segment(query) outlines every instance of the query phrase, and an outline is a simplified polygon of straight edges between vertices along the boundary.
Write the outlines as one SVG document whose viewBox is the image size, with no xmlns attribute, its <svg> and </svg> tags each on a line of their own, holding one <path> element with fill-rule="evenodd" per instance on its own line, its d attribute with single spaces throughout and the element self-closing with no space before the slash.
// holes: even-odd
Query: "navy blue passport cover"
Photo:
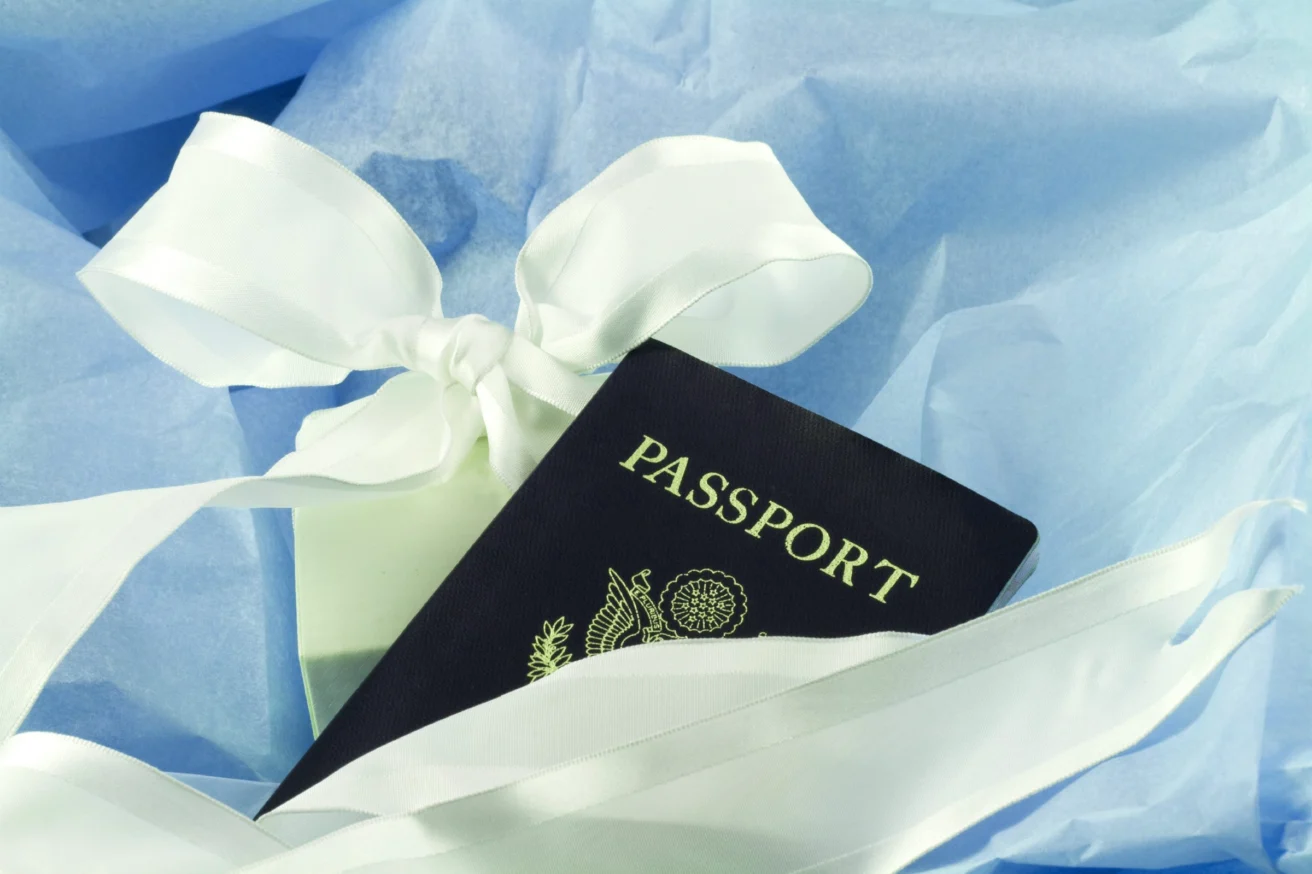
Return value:
<svg viewBox="0 0 1312 874">
<path fill-rule="evenodd" d="M 967 488 L 881 445 L 660 342 L 650 341 L 628 355 L 434 594 L 266 803 L 269 811 L 354 759 L 409 732 L 526 684 L 573 661 L 616 648 L 668 639 L 774 635 L 836 637 L 886 630 L 934 633 L 974 618 L 1006 600 L 1032 568 L 1039 536 L 1033 524 Z"/>
</svg>

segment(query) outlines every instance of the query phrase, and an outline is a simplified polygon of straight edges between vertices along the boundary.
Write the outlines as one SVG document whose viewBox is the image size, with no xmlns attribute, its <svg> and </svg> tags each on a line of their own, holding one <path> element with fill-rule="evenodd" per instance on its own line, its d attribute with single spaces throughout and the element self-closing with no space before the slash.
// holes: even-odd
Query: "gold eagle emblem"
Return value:
<svg viewBox="0 0 1312 874">
<path fill-rule="evenodd" d="M 678 635 L 671 630 L 651 596 L 650 569 L 641 570 L 627 584 L 612 567 L 609 571 L 610 579 L 605 603 L 588 625 L 585 640 L 585 653 L 590 656 L 613 650 L 634 641 L 646 643 L 662 640 L 675 639 Z"/>
</svg>

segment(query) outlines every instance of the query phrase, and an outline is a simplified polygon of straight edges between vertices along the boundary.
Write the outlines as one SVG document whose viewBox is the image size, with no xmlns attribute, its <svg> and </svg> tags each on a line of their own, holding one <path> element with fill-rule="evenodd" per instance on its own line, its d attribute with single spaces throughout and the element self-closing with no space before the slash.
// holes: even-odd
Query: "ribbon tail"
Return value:
<svg viewBox="0 0 1312 874">
<path fill-rule="evenodd" d="M 60 858 L 169 859 L 195 870 L 330 874 L 393 862 L 439 872 L 470 869 L 571 872 L 590 867 L 619 872 L 681 867 L 690 858 L 719 860 L 733 870 L 861 870 L 892 873 L 994 812 L 1132 746 L 1143 738 L 1291 597 L 1291 589 L 1242 590 L 1212 606 L 1194 632 L 1179 642 L 1177 632 L 1218 580 L 1238 525 L 1260 505 L 1247 505 L 1203 535 L 1116 566 L 929 639 L 803 641 L 770 638 L 697 646 L 641 647 L 599 656 L 366 755 L 288 805 L 296 835 L 282 836 L 281 815 L 251 825 L 166 776 L 112 752 L 68 738 L 37 733 L 0 742 L 0 837 L 0 866 L 17 852 L 76 844 Z M 119 536 L 140 547 L 199 504 L 311 499 L 323 483 L 246 478 L 0 511 L 0 547 L 8 549 L 32 536 L 27 562 L 53 548 L 61 553 L 35 562 L 48 574 L 24 577 L 30 600 L 44 583 L 60 584 L 47 602 L 69 599 L 68 575 L 96 568 Z M 678 692 L 672 681 L 741 675 L 743 665 L 783 678 L 755 697 L 728 683 L 718 704 Z M 372 819 L 312 840 L 302 826 L 329 802 L 343 799 Z M 584 722 L 558 718 L 562 696 L 594 713 L 631 713 L 613 706 L 627 699 L 665 720 L 660 727 L 636 718 Z M 7 791 L 29 805 L 34 791 L 51 802 L 38 824 L 5 816 Z M 5 646 L 25 642 L 13 613 L 5 613 Z M 453 799 L 442 769 L 464 776 L 465 791 Z M 769 786 L 787 774 L 787 804 Z M 498 780 L 513 765 L 522 760 L 528 773 Z M 482 785 L 470 786 L 469 774 L 486 770 Z M 64 552 L 69 526 L 81 536 Z"/>
<path fill-rule="evenodd" d="M 5 556 L 0 622 L 0 740 L 15 733 L 51 674 L 142 559 L 202 507 L 296 507 L 412 490 L 455 470 L 476 437 L 477 411 L 467 396 L 463 403 L 446 392 L 448 404 L 439 405 L 444 389 L 424 374 L 406 373 L 389 381 L 352 415 L 317 440 L 283 458 L 266 476 L 225 479 L 188 485 L 115 493 L 64 503 L 0 508 L 0 554 Z"/>
<path fill-rule="evenodd" d="M 0 508 L 0 554 L 5 555 L 4 610 L 0 615 L 0 740 L 15 733 L 58 664 L 106 606 L 138 562 L 204 506 L 248 508 L 302 506 L 330 501 L 355 500 L 378 491 L 414 488 L 419 482 L 405 481 L 375 487 L 344 482 L 321 476 L 277 477 L 268 476 L 226 479 L 181 486 L 122 492 L 62 503 Z"/>
<path fill-rule="evenodd" d="M 1234 511 L 1203 535 L 1110 568 L 970 623 L 845 666 L 830 665 L 788 688 L 707 716 L 692 713 L 705 704 L 656 673 L 628 672 L 621 692 L 602 666 L 608 659 L 645 657 L 640 652 L 604 654 L 559 671 L 538 691 L 531 686 L 422 731 L 359 760 L 286 806 L 296 823 L 315 811 L 315 796 L 350 800 L 350 811 L 377 810 L 385 815 L 330 834 L 242 872 L 345 872 L 362 863 L 422 865 L 426 871 L 533 870 L 537 872 L 683 870 L 688 859 L 713 860 L 724 870 L 855 870 L 891 873 L 1004 808 L 1138 744 L 1294 594 L 1290 588 L 1244 590 L 1213 604 L 1196 630 L 1181 642 L 1174 639 L 1223 572 L 1236 529 L 1261 503 Z M 686 719 L 683 724 L 648 732 L 642 719 L 562 720 L 553 715 L 565 698 L 592 714 L 629 714 L 622 701 L 647 696 Z M 748 646 L 761 655 L 796 643 L 768 638 L 703 647 L 699 656 L 713 674 L 718 652 Z M 495 783 L 505 758 L 489 762 L 483 750 L 509 751 L 534 765 L 530 776 Z M 441 775 L 446 768 L 470 785 L 469 771 L 487 770 L 486 783 L 448 801 Z M 813 641 L 816 650 L 845 646 L 846 641 Z M 397 780 L 398 775 L 429 774 L 432 780 Z M 262 822 L 276 834 L 277 812 Z M 644 654 L 654 663 L 664 646 Z"/>
<path fill-rule="evenodd" d="M 40 870 L 128 872 L 221 872 L 284 852 L 287 845 L 245 817 L 136 759 L 79 739 L 41 732 L 27 732 L 0 743 L 0 871 L 31 870 L 32 859 L 45 860 Z"/>
<path fill-rule="evenodd" d="M 0 508 L 0 554 L 5 555 L 4 610 L 0 623 L 0 739 L 13 735 L 29 711 L 50 674 L 109 601 L 135 565 L 202 506 L 245 480 L 231 479 L 183 486 L 115 493 L 67 503 Z"/>
<path fill-rule="evenodd" d="M 536 465 L 537 460 L 531 452 L 520 430 L 509 383 L 501 368 L 493 368 L 478 384 L 475 391 L 488 439 L 490 465 L 501 481 L 511 490 L 515 490 L 525 481 Z"/>
</svg>

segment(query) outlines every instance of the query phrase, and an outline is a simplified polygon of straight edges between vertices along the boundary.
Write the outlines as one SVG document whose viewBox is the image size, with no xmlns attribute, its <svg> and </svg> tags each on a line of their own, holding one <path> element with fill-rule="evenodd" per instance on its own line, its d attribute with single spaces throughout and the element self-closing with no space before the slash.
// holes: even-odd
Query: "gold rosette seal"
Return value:
<svg viewBox="0 0 1312 874">
<path fill-rule="evenodd" d="M 747 600 L 743 588 L 734 577 L 724 572 L 707 568 L 687 571 L 668 582 L 661 593 L 660 604 L 661 613 L 670 618 L 681 636 L 693 638 L 700 637 L 725 637 L 730 635 L 743 623 L 747 610 Z"/>
</svg>

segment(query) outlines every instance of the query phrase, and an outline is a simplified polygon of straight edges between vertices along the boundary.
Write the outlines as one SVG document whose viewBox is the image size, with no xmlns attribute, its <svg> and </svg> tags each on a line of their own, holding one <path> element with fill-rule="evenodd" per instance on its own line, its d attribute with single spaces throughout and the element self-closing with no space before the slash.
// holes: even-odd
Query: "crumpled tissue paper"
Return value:
<svg viewBox="0 0 1312 874">
<path fill-rule="evenodd" d="M 124 221 L 164 180 L 199 111 L 256 91 L 254 115 L 260 103 L 286 103 L 278 84 L 301 77 L 327 41 L 394 4 L 397 0 L 190 0 L 184 3 L 143 3 L 132 0 L 99 0 L 93 4 L 62 0 L 8 0 L 0 17 L 0 126 L 43 172 L 50 197 L 80 232 Z"/>
<path fill-rule="evenodd" d="M 242 780 L 275 780 L 293 764 L 310 738 L 295 648 L 289 549 L 279 542 L 271 519 L 249 511 L 214 510 L 201 513 L 145 560 L 101 617 L 65 659 L 23 726 L 71 733 L 126 752 L 168 771 Z M 252 473 L 245 437 L 226 390 L 202 388 L 148 354 L 110 319 L 73 276 L 95 250 L 61 221 L 22 162 L 10 151 L 0 151 L 0 422 L 0 505 L 68 500 L 113 491 Z"/>
<path fill-rule="evenodd" d="M 514 320 L 513 257 L 540 217 L 628 149 L 652 137 L 699 132 L 768 142 L 818 216 L 873 265 L 877 281 L 869 304 L 794 363 L 741 375 L 927 463 L 1036 521 L 1043 535 L 1042 560 L 1023 597 L 1200 530 L 1242 500 L 1285 493 L 1312 498 L 1307 429 L 1312 357 L 1312 131 L 1312 10 L 1298 0 L 1071 0 L 1065 3 L 1010 0 L 834 0 L 805 4 L 663 0 L 561 0 L 555 3 L 408 0 L 328 43 L 276 123 L 345 163 L 392 200 L 434 254 L 445 275 L 444 309 Z M 919 861 L 916 870 L 964 872 L 1056 867 L 1312 871 L 1312 602 L 1303 595 L 1139 747 L 990 819 Z M 118 384 L 114 401 L 155 415 L 140 436 L 153 454 L 176 421 L 177 466 L 151 470 L 178 482 L 246 462 L 261 470 L 287 448 L 305 412 L 365 395 L 382 377 L 357 373 L 340 387 L 302 391 L 237 390 L 203 422 L 193 410 L 211 398 L 137 352 L 133 362 L 172 393 Z M 209 665 L 184 624 L 171 645 L 221 678 L 241 675 L 235 663 L 292 665 L 295 645 L 260 636 L 287 604 L 286 529 L 266 547 L 194 543 L 166 554 L 199 564 L 214 584 L 169 589 L 194 614 L 225 585 L 250 598 L 218 626 L 233 644 Z M 160 715 L 187 722 L 194 743 L 245 751 L 302 730 L 291 684 L 220 685 L 202 702 L 197 674 L 159 698 Z M 120 436 L 93 480 L 69 473 L 90 442 L 66 435 L 72 412 L 62 419 L 22 418 L 34 436 L 7 453 L 35 478 L 27 491 L 6 484 L 8 503 L 133 480 L 131 442 Z M 1312 567 L 1312 522 L 1298 517 L 1257 535 L 1226 587 L 1303 583 Z M 98 654 L 98 681 L 130 683 L 146 666 L 112 660 L 107 624 L 157 621 L 151 591 L 135 579 L 80 648 Z M 29 269 L 42 277 L 26 293 L 74 296 L 72 271 L 90 250 L 27 208 L 25 224 L 52 240 Z M 86 378 L 59 368 L 4 377 L 4 398 Z M 242 710 L 207 723 L 208 708 L 248 701 L 254 687 L 268 693 L 263 721 Z M 146 748 L 122 745 L 165 729 L 126 718 L 118 746 L 158 764 Z M 88 715 L 65 707 L 44 728 L 94 734 Z M 254 766 L 209 771 L 218 777 L 270 778 Z M 87 309 L 77 331 L 113 333 Z M 62 358 L 31 342 L 26 357 Z"/>
</svg>

